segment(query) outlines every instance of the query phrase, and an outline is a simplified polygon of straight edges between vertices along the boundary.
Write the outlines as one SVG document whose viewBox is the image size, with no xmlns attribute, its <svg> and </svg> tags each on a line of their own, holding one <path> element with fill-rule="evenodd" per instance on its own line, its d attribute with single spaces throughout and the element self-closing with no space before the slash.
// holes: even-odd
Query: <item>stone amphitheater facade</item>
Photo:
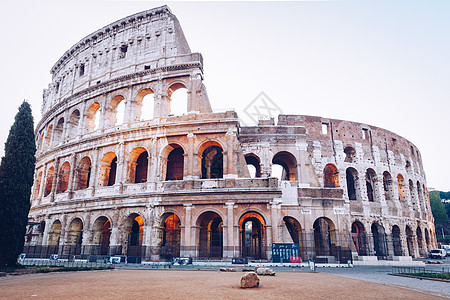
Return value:
<svg viewBox="0 0 450 300">
<path fill-rule="evenodd" d="M 30 226 L 25 249 L 30 256 L 48 254 L 91 256 L 120 255 L 147 260 L 168 259 L 175 256 L 230 258 L 235 257 L 272 259 L 272 243 L 299 243 L 301 258 L 337 261 L 349 256 L 356 260 L 403 260 L 424 256 L 437 244 L 420 152 L 411 142 L 389 131 L 366 124 L 302 115 L 279 115 L 278 120 L 261 120 L 257 126 L 241 126 L 236 111 L 213 112 L 203 82 L 203 60 L 201 54 L 191 52 L 178 20 L 167 7 L 163 6 L 127 17 L 102 28 L 84 38 L 67 51 L 51 69 L 52 81 L 43 93 L 42 118 L 36 127 L 37 161 L 31 199 Z M 172 101 L 172 94 L 179 90 L 186 90 L 185 103 Z M 171 109 L 175 106 L 184 108 L 185 114 L 173 115 Z M 143 116 L 144 106 L 153 109 L 153 115 L 147 118 Z M 275 166 L 282 170 L 279 179 L 273 176 Z M 122 104 L 123 116 L 117 115 Z"/>
</svg>

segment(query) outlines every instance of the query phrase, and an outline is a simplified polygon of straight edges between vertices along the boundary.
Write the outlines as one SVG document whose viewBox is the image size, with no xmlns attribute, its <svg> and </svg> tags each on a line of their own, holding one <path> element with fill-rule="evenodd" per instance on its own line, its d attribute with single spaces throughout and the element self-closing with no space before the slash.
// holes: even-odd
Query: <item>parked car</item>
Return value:
<svg viewBox="0 0 450 300">
<path fill-rule="evenodd" d="M 443 249 L 432 249 L 430 253 L 430 258 L 438 258 L 443 259 L 445 258 L 447 254 L 445 250 Z"/>
<path fill-rule="evenodd" d="M 443 245 L 440 247 L 446 251 L 446 254 L 449 258 L 450 254 L 450 245 Z"/>
</svg>

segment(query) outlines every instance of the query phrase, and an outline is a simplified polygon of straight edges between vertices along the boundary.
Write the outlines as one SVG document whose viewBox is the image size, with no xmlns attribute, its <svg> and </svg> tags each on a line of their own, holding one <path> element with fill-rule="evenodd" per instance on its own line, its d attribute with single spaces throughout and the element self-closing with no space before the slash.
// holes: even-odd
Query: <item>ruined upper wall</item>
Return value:
<svg viewBox="0 0 450 300">
<path fill-rule="evenodd" d="M 127 75 L 146 70 L 153 70 L 164 67 L 195 62 L 201 69 L 202 59 L 199 53 L 192 54 L 178 20 L 166 5 L 157 8 L 138 13 L 119 20 L 100 29 L 82 39 L 66 52 L 51 69 L 52 80 L 48 88 L 44 90 L 42 111 L 43 115 L 53 106 L 63 99 L 86 89 Z"/>
</svg>

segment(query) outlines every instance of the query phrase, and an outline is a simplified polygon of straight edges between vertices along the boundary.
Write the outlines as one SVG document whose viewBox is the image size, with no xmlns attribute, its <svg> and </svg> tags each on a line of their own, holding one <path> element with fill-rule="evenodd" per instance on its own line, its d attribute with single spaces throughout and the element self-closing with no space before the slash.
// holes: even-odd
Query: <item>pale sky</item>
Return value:
<svg viewBox="0 0 450 300">
<path fill-rule="evenodd" d="M 192 51 L 202 53 L 204 58 L 205 83 L 213 109 L 233 108 L 242 116 L 245 107 L 263 91 L 284 113 L 311 115 L 355 121 L 387 129 L 408 139 L 421 150 L 428 186 L 446 191 L 450 191 L 450 121 L 450 1 L 309 1 L 287 2 L 173 2 L 145 1 L 26 1 L 18 0 L 1 3 L 0 32 L 0 85 L 3 97 L 0 113 L 0 156 L 19 104 L 25 99 L 31 103 L 36 124 L 40 118 L 42 91 L 51 82 L 50 69 L 66 50 L 87 35 L 114 21 L 141 11 L 167 4 L 179 20 Z"/>
</svg>

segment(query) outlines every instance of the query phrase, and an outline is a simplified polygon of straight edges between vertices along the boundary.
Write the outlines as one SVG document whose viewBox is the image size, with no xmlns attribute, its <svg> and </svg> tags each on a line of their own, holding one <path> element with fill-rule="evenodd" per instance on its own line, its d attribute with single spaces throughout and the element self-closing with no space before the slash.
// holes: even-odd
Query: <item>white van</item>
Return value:
<svg viewBox="0 0 450 300">
<path fill-rule="evenodd" d="M 449 256 L 450 256 L 450 245 L 441 245 L 441 249 L 444 249 L 446 251 L 446 255 Z"/>
<path fill-rule="evenodd" d="M 445 258 L 447 254 L 445 250 L 443 249 L 432 249 L 430 253 L 430 258 L 438 258 L 443 259 Z"/>
</svg>

